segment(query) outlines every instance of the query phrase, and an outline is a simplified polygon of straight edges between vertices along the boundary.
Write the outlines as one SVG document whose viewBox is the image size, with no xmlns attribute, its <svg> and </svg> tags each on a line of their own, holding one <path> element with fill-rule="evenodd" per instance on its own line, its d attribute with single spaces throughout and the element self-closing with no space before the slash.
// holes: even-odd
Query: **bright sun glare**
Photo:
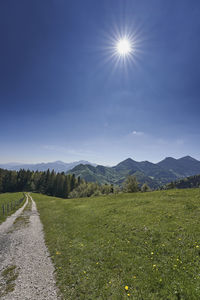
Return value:
<svg viewBox="0 0 200 300">
<path fill-rule="evenodd" d="M 131 53 L 132 49 L 131 44 L 129 40 L 125 38 L 122 39 L 121 39 L 117 42 L 116 49 L 118 54 L 122 56 L 125 56 Z"/>
</svg>

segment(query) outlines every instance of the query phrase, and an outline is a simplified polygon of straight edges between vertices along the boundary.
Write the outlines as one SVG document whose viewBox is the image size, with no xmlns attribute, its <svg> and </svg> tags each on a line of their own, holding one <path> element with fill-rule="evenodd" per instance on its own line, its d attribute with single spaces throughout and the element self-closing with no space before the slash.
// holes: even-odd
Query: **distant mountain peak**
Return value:
<svg viewBox="0 0 200 300">
<path fill-rule="evenodd" d="M 118 165 L 120 164 L 131 163 L 138 163 L 138 162 L 129 157 L 129 158 L 126 159 L 120 162 Z"/>
<path fill-rule="evenodd" d="M 134 160 L 133 159 L 129 157 L 129 158 L 126 159 L 121 162 L 121 163 L 126 162 L 134 162 Z"/>
<path fill-rule="evenodd" d="M 172 157 L 167 157 L 162 161 L 167 160 L 171 160 L 176 161 L 176 159 Z"/>
<path fill-rule="evenodd" d="M 195 161 L 199 161 L 197 160 L 192 157 L 188 155 L 186 156 L 185 156 L 179 159 L 180 160 L 186 160 Z"/>
</svg>

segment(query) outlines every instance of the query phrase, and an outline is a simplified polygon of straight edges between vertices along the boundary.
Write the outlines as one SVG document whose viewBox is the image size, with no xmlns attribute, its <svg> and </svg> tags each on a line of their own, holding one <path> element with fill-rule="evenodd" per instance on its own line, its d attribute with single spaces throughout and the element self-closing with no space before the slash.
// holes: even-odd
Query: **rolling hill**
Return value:
<svg viewBox="0 0 200 300">
<path fill-rule="evenodd" d="M 179 159 L 167 158 L 160 162 L 156 164 L 147 161 L 137 162 L 130 158 L 123 161 L 113 167 L 95 166 L 87 165 L 78 165 L 66 173 L 72 173 L 79 176 L 87 181 L 97 182 L 101 184 L 103 183 L 118 184 L 120 185 L 128 175 L 135 175 L 137 178 L 140 184 L 142 184 L 145 182 L 152 188 L 157 188 L 160 186 L 184 177 L 193 175 L 200 174 L 200 161 L 197 160 L 189 156 L 187 156 Z"/>
<path fill-rule="evenodd" d="M 147 193 L 123 193 L 105 196 L 70 199 L 62 199 L 34 193 L 33 197 L 36 202 L 44 229 L 47 245 L 56 267 L 57 283 L 62 293 L 63 299 L 129 299 L 164 300 L 168 299 L 175 300 L 199 300 L 199 275 L 200 229 L 199 192 L 196 188 L 189 190 L 181 190 L 159 191 Z M 128 290 L 124 289 L 127 284 Z"/>
<path fill-rule="evenodd" d="M 165 186 L 164 185 L 164 189 L 170 189 L 175 188 L 179 189 L 192 188 L 200 188 L 200 175 L 193 175 L 195 176 L 190 176 L 185 178 L 174 181 L 170 183 Z"/>
<path fill-rule="evenodd" d="M 179 159 L 175 159 L 171 157 L 168 157 L 163 160 L 156 165 L 158 165 L 164 169 L 165 169 L 172 172 L 178 177 L 184 177 L 200 174 L 200 161 L 197 160 L 189 156 L 186 156 Z"/>
</svg>

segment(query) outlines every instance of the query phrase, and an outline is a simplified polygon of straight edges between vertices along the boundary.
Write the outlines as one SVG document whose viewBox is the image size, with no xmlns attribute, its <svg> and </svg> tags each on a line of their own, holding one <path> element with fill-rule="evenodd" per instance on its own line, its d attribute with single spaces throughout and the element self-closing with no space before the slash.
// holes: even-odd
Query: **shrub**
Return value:
<svg viewBox="0 0 200 300">
<path fill-rule="evenodd" d="M 135 192 L 137 192 L 139 189 L 137 180 L 135 176 L 131 175 L 129 175 L 125 180 L 123 184 L 123 191 L 126 192 L 130 193 Z"/>
<path fill-rule="evenodd" d="M 146 192 L 151 191 L 150 187 L 145 183 L 144 183 L 141 188 L 141 192 Z"/>
</svg>

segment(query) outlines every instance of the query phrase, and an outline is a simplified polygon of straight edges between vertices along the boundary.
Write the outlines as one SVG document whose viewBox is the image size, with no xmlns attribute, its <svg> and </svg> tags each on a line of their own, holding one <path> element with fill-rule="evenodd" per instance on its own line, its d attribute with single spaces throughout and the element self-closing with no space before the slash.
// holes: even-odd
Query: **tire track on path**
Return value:
<svg viewBox="0 0 200 300">
<path fill-rule="evenodd" d="M 0 284 L 3 283 L 2 275 L 5 270 L 11 266 L 15 266 L 17 273 L 14 283 L 14 290 L 9 292 L 0 298 L 4 300 L 16 300 L 14 299 L 23 300 L 44 300 L 42 299 L 54 300 L 59 299 L 55 282 L 54 274 L 55 270 L 50 258 L 44 239 L 43 229 L 35 203 L 30 195 L 26 195 L 27 199 L 23 207 L 5 221 L 0 226 Z"/>
</svg>

